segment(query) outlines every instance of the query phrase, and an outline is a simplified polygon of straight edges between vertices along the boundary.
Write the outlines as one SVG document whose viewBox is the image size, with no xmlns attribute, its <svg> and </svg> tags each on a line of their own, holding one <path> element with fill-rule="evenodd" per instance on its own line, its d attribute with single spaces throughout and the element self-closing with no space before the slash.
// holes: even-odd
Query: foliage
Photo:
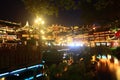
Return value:
<svg viewBox="0 0 120 80">
<path fill-rule="evenodd" d="M 34 13 L 38 15 L 39 14 L 44 14 L 55 15 L 53 14 L 57 15 L 57 14 L 60 8 L 61 11 L 62 10 L 67 9 L 67 10 L 71 8 L 75 5 L 75 2 L 72 0 L 34 0 L 36 1 L 32 0 L 23 0 L 23 1 L 27 7 L 27 9 Z"/>
<path fill-rule="evenodd" d="M 118 48 L 112 50 L 112 55 L 118 58 L 119 60 L 120 58 L 120 54 L 119 56 L 120 52 L 120 47 L 116 47 Z"/>
<path fill-rule="evenodd" d="M 36 15 L 59 15 L 57 14 L 61 11 L 68 10 L 80 10 L 81 14 L 81 19 L 82 17 L 83 22 L 90 23 L 97 22 L 102 23 L 104 23 L 102 22 L 107 23 L 107 21 L 113 19 L 113 20 L 117 18 L 115 17 L 119 18 L 120 14 L 119 15 L 120 11 L 119 12 L 120 5 L 119 7 L 120 0 L 23 0 L 24 3 L 27 9 L 32 13 Z"/>
</svg>

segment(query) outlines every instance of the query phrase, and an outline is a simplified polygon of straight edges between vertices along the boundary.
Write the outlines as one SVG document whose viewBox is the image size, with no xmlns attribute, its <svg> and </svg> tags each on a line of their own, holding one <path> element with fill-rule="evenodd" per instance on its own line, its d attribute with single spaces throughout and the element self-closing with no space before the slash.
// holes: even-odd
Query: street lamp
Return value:
<svg viewBox="0 0 120 80">
<path fill-rule="evenodd" d="M 43 29 L 43 24 L 45 23 L 43 19 L 39 17 L 37 17 L 34 22 L 35 23 L 34 26 L 35 24 L 35 28 L 40 34 L 42 27 Z"/>
<path fill-rule="evenodd" d="M 37 17 L 34 22 L 35 24 L 34 23 L 35 27 L 35 31 L 39 37 L 40 40 L 42 40 L 42 44 L 44 44 L 43 40 L 46 40 L 45 33 L 44 29 L 45 29 L 43 25 L 45 24 L 44 20 L 42 18 L 38 17 Z"/>
<path fill-rule="evenodd" d="M 44 24 L 46 22 L 42 21 L 41 20 L 41 24 Z"/>
<path fill-rule="evenodd" d="M 38 23 L 42 20 L 41 18 L 37 18 L 36 20 L 35 18 L 35 23 L 39 24 Z"/>
<path fill-rule="evenodd" d="M 43 34 L 46 33 L 42 30 L 40 31 L 42 35 Z"/>
<path fill-rule="evenodd" d="M 43 19 L 38 17 L 35 19 L 35 23 L 38 25 L 42 24 L 42 26 L 45 22 L 42 20 Z"/>
</svg>

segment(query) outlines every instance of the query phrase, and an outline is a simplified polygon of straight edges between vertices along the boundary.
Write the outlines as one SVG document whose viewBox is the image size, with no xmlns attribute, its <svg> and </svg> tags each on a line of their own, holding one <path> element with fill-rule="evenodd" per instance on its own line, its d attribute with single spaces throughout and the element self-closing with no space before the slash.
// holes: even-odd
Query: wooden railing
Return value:
<svg viewBox="0 0 120 80">
<path fill-rule="evenodd" d="M 3 46 L 0 46 L 0 73 L 7 71 L 8 71 L 20 68 L 25 67 L 32 65 L 39 64 L 41 63 L 41 57 L 42 59 L 41 54 L 40 46 L 30 45 L 13 44 L 12 43 L 10 44 L 0 44 Z"/>
</svg>

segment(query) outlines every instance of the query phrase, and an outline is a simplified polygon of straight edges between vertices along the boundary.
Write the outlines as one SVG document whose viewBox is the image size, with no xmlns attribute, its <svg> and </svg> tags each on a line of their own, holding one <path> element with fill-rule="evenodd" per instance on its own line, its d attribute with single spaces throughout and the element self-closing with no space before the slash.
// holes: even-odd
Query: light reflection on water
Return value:
<svg viewBox="0 0 120 80">
<path fill-rule="evenodd" d="M 99 60 L 100 60 L 97 65 L 99 68 L 102 64 L 102 66 L 104 65 L 104 69 L 105 68 L 109 68 L 110 72 L 114 74 L 115 74 L 116 79 L 119 80 L 120 80 L 120 62 L 117 58 L 110 55 L 105 56 L 105 55 L 100 56 L 99 54 Z M 108 67 L 106 67 L 106 66 L 107 66 Z M 102 68 L 103 68 L 103 67 L 102 67 Z"/>
<path fill-rule="evenodd" d="M 0 78 L 0 80 L 5 80 L 4 76 L 3 78 Z"/>
</svg>

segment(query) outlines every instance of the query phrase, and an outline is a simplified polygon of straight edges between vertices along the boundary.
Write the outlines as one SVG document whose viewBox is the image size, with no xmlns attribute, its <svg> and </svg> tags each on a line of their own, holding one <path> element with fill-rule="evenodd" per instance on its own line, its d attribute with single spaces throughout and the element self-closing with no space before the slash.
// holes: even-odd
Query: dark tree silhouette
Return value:
<svg viewBox="0 0 120 80">
<path fill-rule="evenodd" d="M 60 11 L 69 10 L 79 10 L 81 13 L 81 17 L 80 17 L 83 21 L 83 22 L 88 24 L 89 23 L 98 22 L 102 24 L 105 24 L 112 21 L 113 23 L 116 19 L 117 20 L 119 21 L 120 15 L 120 10 L 119 12 L 120 5 L 119 7 L 120 0 L 34 0 L 36 1 L 32 0 L 23 0 L 24 3 L 27 9 L 32 13 L 36 15 L 58 15 Z"/>
</svg>

